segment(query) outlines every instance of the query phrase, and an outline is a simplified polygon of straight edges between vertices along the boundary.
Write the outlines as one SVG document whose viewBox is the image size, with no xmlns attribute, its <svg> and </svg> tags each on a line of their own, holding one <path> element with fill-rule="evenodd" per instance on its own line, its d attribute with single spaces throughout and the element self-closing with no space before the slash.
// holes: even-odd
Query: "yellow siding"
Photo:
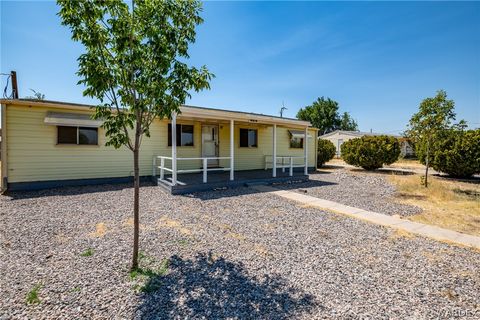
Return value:
<svg viewBox="0 0 480 320">
<path fill-rule="evenodd" d="M 132 152 L 125 148 L 117 149 L 105 146 L 104 129 L 99 128 L 99 146 L 56 145 L 57 128 L 53 126 L 44 124 L 44 119 L 48 111 L 54 111 L 54 109 L 39 107 L 17 106 L 9 105 L 6 123 L 8 142 L 7 146 L 8 166 L 8 182 L 13 183 L 18 182 L 115 177 L 131 176 L 133 159 Z M 244 126 L 235 125 L 235 169 L 239 170 L 264 168 L 264 155 L 272 155 L 272 126 L 255 125 L 258 130 L 258 148 L 239 148 L 239 128 Z M 142 142 L 140 158 L 140 174 L 145 176 L 152 175 L 152 159 L 154 155 L 160 155 L 171 156 L 171 147 L 167 147 L 167 135 L 168 121 L 157 121 L 152 124 L 150 138 L 144 137 Z M 179 119 L 178 123 L 194 124 L 194 147 L 177 147 L 178 157 L 201 157 L 201 122 L 183 121 Z M 303 155 L 303 149 L 289 149 L 288 128 L 277 127 L 277 155 Z M 219 146 L 220 156 L 229 156 L 230 129 L 228 124 L 220 124 Z M 315 166 L 315 138 L 311 138 L 309 142 L 309 166 Z M 200 168 L 200 161 L 179 161 L 178 168 Z M 89 111 L 64 110 L 70 113 L 89 113 Z M 219 164 L 229 168 L 229 163 L 227 159 Z M 310 134 L 315 137 L 315 131 L 311 130 Z"/>
</svg>

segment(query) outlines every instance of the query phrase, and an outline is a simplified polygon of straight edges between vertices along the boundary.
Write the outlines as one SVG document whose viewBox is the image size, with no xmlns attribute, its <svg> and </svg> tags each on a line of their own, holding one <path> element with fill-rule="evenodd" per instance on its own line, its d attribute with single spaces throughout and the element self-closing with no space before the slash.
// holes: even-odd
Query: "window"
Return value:
<svg viewBox="0 0 480 320">
<path fill-rule="evenodd" d="M 179 146 L 194 146 L 194 126 L 192 125 L 187 125 L 177 124 L 176 127 L 176 145 Z M 168 124 L 168 146 L 172 146 L 171 125 L 172 124 Z"/>
<path fill-rule="evenodd" d="M 240 132 L 240 147 L 257 147 L 258 138 L 257 135 L 257 130 L 255 129 L 242 129 L 241 127 Z"/>
<path fill-rule="evenodd" d="M 57 144 L 66 144 L 89 145 L 98 145 L 98 128 L 82 127 L 58 126 L 57 129 Z"/>
<path fill-rule="evenodd" d="M 291 137 L 290 142 L 290 148 L 303 148 L 303 138 L 295 137 Z"/>
</svg>

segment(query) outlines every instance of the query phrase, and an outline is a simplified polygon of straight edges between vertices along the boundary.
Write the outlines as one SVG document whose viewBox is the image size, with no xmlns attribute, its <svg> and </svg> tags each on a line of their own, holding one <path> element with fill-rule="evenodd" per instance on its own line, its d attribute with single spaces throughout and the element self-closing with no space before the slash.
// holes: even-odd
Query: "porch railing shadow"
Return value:
<svg viewBox="0 0 480 320">
<path fill-rule="evenodd" d="M 289 319 L 313 309 L 321 310 L 321 306 L 315 301 L 313 296 L 294 288 L 284 279 L 278 276 L 267 276 L 259 278 L 248 274 L 242 265 L 222 258 L 216 258 L 210 254 L 202 253 L 191 259 L 183 259 L 178 256 L 171 256 L 169 270 L 165 275 L 151 275 L 144 287 L 156 289 L 141 294 L 141 301 L 136 310 L 135 316 L 140 319 L 184 319 L 188 318 L 203 319 Z"/>
</svg>

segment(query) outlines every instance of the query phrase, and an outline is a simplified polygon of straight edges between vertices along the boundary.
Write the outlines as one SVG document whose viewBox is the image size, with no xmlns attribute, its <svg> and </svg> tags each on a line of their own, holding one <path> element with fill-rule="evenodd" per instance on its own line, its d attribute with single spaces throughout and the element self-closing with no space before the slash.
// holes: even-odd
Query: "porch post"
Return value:
<svg viewBox="0 0 480 320">
<path fill-rule="evenodd" d="M 230 180 L 233 181 L 234 179 L 234 120 L 230 120 Z"/>
<path fill-rule="evenodd" d="M 273 127 L 273 147 L 272 164 L 272 177 L 276 177 L 276 170 L 277 172 L 276 163 L 276 139 L 276 124 L 274 124 Z"/>
<path fill-rule="evenodd" d="M 173 112 L 172 116 L 171 127 L 171 131 L 172 151 L 172 184 L 176 186 L 177 180 L 177 148 L 176 143 L 177 145 L 176 132 L 176 120 L 177 114 Z"/>
<path fill-rule="evenodd" d="M 304 171 L 304 175 L 308 175 L 308 127 L 305 127 L 304 144 L 304 158 L 305 164 Z"/>
</svg>

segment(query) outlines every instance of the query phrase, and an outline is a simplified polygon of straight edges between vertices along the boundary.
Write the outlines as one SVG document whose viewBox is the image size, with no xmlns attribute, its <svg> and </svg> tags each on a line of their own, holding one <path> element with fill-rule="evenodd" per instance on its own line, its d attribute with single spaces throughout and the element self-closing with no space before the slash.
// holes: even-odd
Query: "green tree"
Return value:
<svg viewBox="0 0 480 320">
<path fill-rule="evenodd" d="M 352 118 L 351 117 L 349 113 L 345 112 L 344 112 L 341 117 L 340 120 L 340 124 L 338 129 L 342 130 L 353 131 L 357 131 L 358 129 L 358 125 L 356 121 Z"/>
<path fill-rule="evenodd" d="M 79 69 L 77 73 L 81 79 L 78 83 L 86 86 L 83 95 L 99 99 L 100 103 L 96 106 L 93 118 L 104 120 L 103 125 L 107 139 L 106 145 L 118 148 L 125 146 L 133 152 L 134 181 L 134 236 L 131 270 L 138 269 L 139 233 L 139 152 L 143 136 L 150 137 L 150 126 L 156 118 L 171 118 L 172 113 L 179 113 L 180 107 L 190 95 L 191 90 L 197 91 L 209 88 L 209 82 L 213 76 L 204 65 L 199 69 L 188 66 L 185 62 L 189 57 L 188 51 L 189 45 L 195 41 L 197 25 L 203 22 L 199 14 L 202 8 L 200 1 L 150 0 L 133 1 L 130 6 L 122 0 L 96 1 L 83 1 L 57 0 L 62 24 L 69 27 L 72 33 L 72 39 L 83 44 L 85 51 L 78 59 Z"/>
<path fill-rule="evenodd" d="M 415 144 L 417 154 L 426 167 L 425 172 L 424 186 L 428 188 L 428 171 L 430 164 L 432 154 L 435 150 L 434 140 L 441 137 L 440 136 L 442 132 L 450 128 L 451 124 L 455 119 L 454 104 L 454 100 L 447 100 L 447 94 L 444 90 L 439 90 L 434 98 L 427 98 L 422 101 L 419 107 L 419 111 L 412 116 L 409 123 L 409 127 L 406 134 L 412 139 Z"/>
<path fill-rule="evenodd" d="M 325 134 L 335 130 L 347 130 L 354 131 L 358 130 L 357 123 L 352 119 L 350 115 L 346 112 L 341 115 L 339 113 L 339 107 L 337 102 L 329 98 L 323 97 L 319 98 L 310 105 L 300 109 L 297 114 L 297 118 L 301 120 L 310 121 L 314 127 L 319 128 L 319 134 Z"/>
</svg>

